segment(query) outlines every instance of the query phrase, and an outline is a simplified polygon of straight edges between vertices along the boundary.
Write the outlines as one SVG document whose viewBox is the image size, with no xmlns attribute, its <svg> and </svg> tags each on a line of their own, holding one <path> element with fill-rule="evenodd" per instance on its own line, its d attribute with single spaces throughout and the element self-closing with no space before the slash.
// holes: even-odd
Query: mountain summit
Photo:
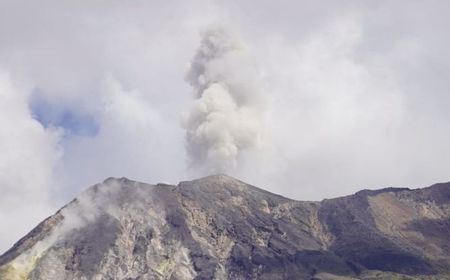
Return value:
<svg viewBox="0 0 450 280">
<path fill-rule="evenodd" d="M 111 178 L 89 188 L 55 214 L 45 220 L 0 257 L 0 279 L 10 280 L 24 279 L 222 279 L 450 279 L 450 183 L 437 184 L 427 188 L 413 190 L 391 188 L 374 191 L 365 190 L 349 196 L 317 202 L 295 201 L 257 188 L 225 175 L 216 175 L 197 180 L 182 182 L 176 186 L 164 184 L 151 185 L 122 178 Z"/>
</svg>

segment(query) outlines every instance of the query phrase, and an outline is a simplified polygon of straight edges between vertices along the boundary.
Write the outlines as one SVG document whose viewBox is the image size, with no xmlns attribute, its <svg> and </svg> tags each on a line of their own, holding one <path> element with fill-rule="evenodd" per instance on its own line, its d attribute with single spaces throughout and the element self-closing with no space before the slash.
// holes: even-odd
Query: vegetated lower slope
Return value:
<svg viewBox="0 0 450 280">
<path fill-rule="evenodd" d="M 0 257 L 0 279 L 260 279 L 450 279 L 450 183 L 438 184 L 427 188 L 414 190 L 389 188 L 376 191 L 364 190 L 350 196 L 316 202 L 295 201 L 268 192 L 224 175 L 216 175 L 192 181 L 182 182 L 176 186 L 163 184 L 151 185 L 128 180 L 111 178 L 88 189 L 73 201 L 42 223 Z"/>
</svg>

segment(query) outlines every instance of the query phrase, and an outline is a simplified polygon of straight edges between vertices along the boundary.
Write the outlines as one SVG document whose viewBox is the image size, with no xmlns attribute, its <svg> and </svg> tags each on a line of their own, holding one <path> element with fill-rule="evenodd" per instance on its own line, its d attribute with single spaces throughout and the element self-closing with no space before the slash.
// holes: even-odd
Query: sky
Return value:
<svg viewBox="0 0 450 280">
<path fill-rule="evenodd" d="M 450 93 L 450 38 L 448 34 L 450 1 L 274 1 L 264 0 L 234 1 L 195 0 L 191 1 L 119 0 L 70 1 L 45 0 L 41 1 L 0 0 L 0 225 L 0 253 L 84 189 L 109 177 L 124 177 L 150 183 L 175 183 L 216 173 L 225 173 L 270 191 L 298 200 L 317 200 L 351 194 L 361 189 L 394 186 L 415 188 L 450 180 Z"/>
</svg>

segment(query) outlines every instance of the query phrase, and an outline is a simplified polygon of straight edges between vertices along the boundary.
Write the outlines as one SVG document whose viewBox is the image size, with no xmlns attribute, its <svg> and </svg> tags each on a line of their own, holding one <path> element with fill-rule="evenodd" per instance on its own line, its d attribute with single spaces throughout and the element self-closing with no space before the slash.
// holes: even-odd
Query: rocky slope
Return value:
<svg viewBox="0 0 450 280">
<path fill-rule="evenodd" d="M 350 196 L 316 202 L 295 201 L 265 191 L 224 175 L 219 175 L 182 183 L 176 186 L 162 184 L 150 185 L 129 180 L 111 178 L 88 189 L 54 215 L 44 221 L 0 257 L 0 279 L 270 279 L 450 279 L 450 183 L 414 190 L 389 188 L 376 191 L 362 191 Z"/>
</svg>

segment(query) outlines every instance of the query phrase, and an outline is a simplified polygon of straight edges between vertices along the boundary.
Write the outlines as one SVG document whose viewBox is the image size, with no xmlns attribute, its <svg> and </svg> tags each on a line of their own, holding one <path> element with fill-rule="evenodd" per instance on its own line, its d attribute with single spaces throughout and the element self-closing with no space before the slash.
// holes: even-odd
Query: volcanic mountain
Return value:
<svg viewBox="0 0 450 280">
<path fill-rule="evenodd" d="M 0 280 L 26 279 L 59 280 L 64 279 L 289 279 L 450 279 L 450 182 L 416 190 L 391 188 L 373 191 L 365 190 L 349 196 L 315 202 L 292 200 L 260 189 L 225 175 L 217 175 L 181 183 L 176 186 L 164 184 L 151 185 L 125 179 L 110 178 L 89 188 L 55 214 L 45 220 L 0 257 Z"/>
</svg>

